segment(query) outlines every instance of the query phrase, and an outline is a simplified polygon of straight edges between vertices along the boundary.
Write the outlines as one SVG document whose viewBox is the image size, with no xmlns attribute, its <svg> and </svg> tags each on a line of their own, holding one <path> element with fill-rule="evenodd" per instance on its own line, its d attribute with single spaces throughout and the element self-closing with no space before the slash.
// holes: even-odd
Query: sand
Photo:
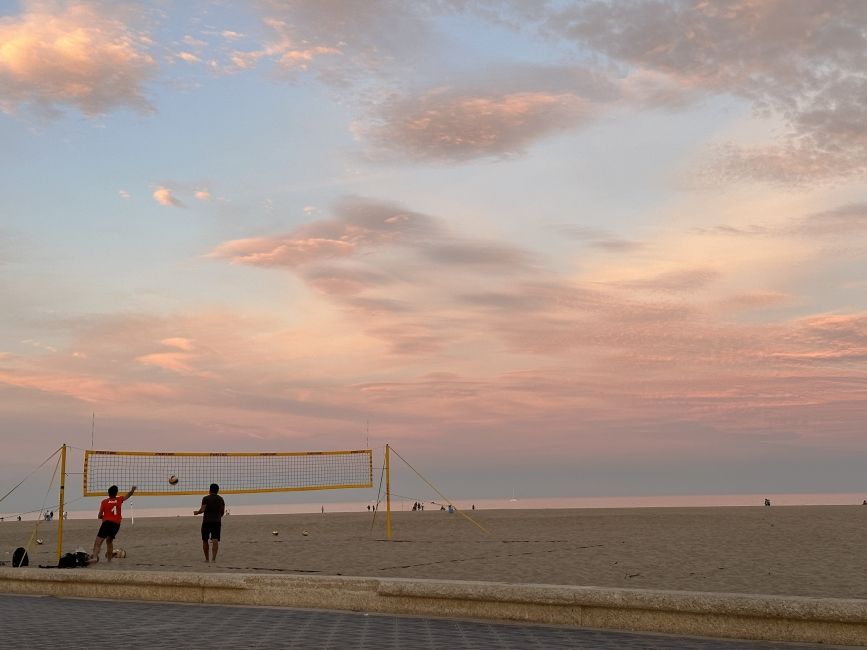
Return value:
<svg viewBox="0 0 867 650">
<path fill-rule="evenodd" d="M 372 530 L 370 512 L 276 515 L 231 515 L 224 518 L 221 548 L 216 565 L 205 565 L 199 533 L 200 517 L 144 518 L 124 522 L 115 545 L 127 551 L 127 558 L 89 567 L 85 571 L 140 570 L 282 573 L 466 580 L 828 597 L 867 598 L 866 506 L 750 507 L 532 510 L 478 510 L 467 513 L 491 531 L 488 535 L 459 515 L 435 511 L 393 513 L 394 541 L 384 540 L 384 516 L 378 514 Z M 99 522 L 70 519 L 65 522 L 64 551 L 90 550 Z M 35 522 L 0 522 L 0 559 L 10 563 L 14 547 L 26 544 Z M 56 559 L 56 522 L 38 524 L 43 545 L 34 547 L 30 564 L 53 564 Z"/>
</svg>

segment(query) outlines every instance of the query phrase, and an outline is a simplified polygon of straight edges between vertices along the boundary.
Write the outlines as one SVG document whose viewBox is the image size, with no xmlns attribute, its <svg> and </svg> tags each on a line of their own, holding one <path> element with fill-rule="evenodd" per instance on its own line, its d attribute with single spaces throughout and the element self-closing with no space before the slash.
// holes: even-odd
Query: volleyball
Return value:
<svg viewBox="0 0 867 650">
<path fill-rule="evenodd" d="M 114 548 L 116 549 L 113 549 L 112 557 L 115 558 L 125 558 L 126 556 L 126 552 L 124 549 L 118 548 Z"/>
<path fill-rule="evenodd" d="M 176 485 L 179 481 L 178 477 L 175 475 L 171 475 L 168 479 L 169 484 L 174 485 Z"/>
<path fill-rule="evenodd" d="M 305 531 L 302 531 L 302 535 L 304 536 L 308 536 L 309 534 L 307 530 L 303 530 Z"/>
</svg>

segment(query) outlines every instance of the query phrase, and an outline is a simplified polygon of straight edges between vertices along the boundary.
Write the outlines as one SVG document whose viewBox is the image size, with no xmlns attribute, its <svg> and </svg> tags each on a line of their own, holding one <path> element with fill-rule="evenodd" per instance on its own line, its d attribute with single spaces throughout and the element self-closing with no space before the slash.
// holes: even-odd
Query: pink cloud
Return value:
<svg viewBox="0 0 867 650">
<path fill-rule="evenodd" d="M 147 51 L 147 39 L 114 16 L 107 8 L 81 2 L 74 2 L 63 5 L 33 1 L 25 3 L 22 15 L 0 18 L 0 106 L 9 113 L 29 104 L 49 113 L 55 113 L 60 107 L 71 106 L 91 117 L 123 106 L 147 112 L 152 109 L 143 92 L 144 84 L 153 77 L 156 67 L 154 59 Z"/>
<path fill-rule="evenodd" d="M 797 303 L 798 296 L 753 283 L 749 292 L 730 280 L 738 272 L 722 260 L 710 267 L 678 262 L 663 250 L 667 273 L 647 272 L 636 284 L 591 281 L 536 254 L 531 248 L 477 238 L 448 226 L 447 220 L 383 201 L 347 197 L 320 218 L 283 234 L 228 241 L 214 251 L 213 258 L 258 267 L 287 289 L 287 300 L 269 304 L 262 315 L 234 306 L 210 310 L 192 305 L 171 314 L 105 315 L 35 325 L 32 341 L 51 341 L 56 353 L 31 348 L 3 361 L 2 389 L 32 400 L 66 396 L 88 404 L 105 399 L 116 416 L 161 424 L 182 416 L 189 446 L 207 440 L 244 445 L 251 431 L 268 446 L 313 447 L 325 436 L 351 436 L 367 418 L 374 420 L 378 435 L 409 444 L 459 445 L 466 454 L 494 445 L 525 460 L 531 454 L 552 461 L 586 452 L 596 459 L 621 455 L 624 445 L 639 456 L 707 453 L 753 445 L 815 445 L 825 435 L 847 449 L 863 449 L 862 423 L 867 415 L 867 316 L 857 310 L 784 317 L 768 312 L 741 314 L 744 309 Z M 623 257 L 624 268 L 645 268 L 651 245 L 634 259 Z M 298 282 L 315 291 L 295 293 Z M 281 273 L 299 281 L 284 283 Z"/>
<path fill-rule="evenodd" d="M 684 2 L 585 3 L 559 7 L 540 20 L 543 32 L 604 54 L 643 76 L 658 74 L 675 80 L 685 93 L 733 94 L 751 101 L 757 114 L 779 116 L 790 128 L 781 142 L 759 147 L 729 146 L 715 162 L 717 172 L 729 179 L 800 183 L 867 172 L 867 137 L 861 125 L 867 120 L 867 83 L 862 72 L 867 66 L 867 36 L 862 28 L 867 20 L 867 7 L 857 0 L 831 0 L 821 3 L 802 0 L 735 1 L 722 4 L 688 0 Z"/>
<path fill-rule="evenodd" d="M 175 397 L 174 391 L 164 386 L 155 383 L 139 382 L 126 382 L 119 384 L 97 378 L 79 374 L 74 374 L 10 372 L 0 370 L 0 384 L 35 390 L 41 392 L 68 396 L 87 403 L 106 402 L 126 402 L 138 399 L 147 400 L 159 400 Z"/>
<path fill-rule="evenodd" d="M 290 75 L 310 71 L 327 83 L 345 85 L 370 72 L 399 67 L 424 56 L 432 39 L 426 10 L 386 0 L 374 0 L 365 3 L 323 2 L 286 4 L 282 2 L 267 0 L 258 4 L 269 37 L 259 48 L 251 50 L 235 50 L 231 56 L 231 65 L 238 69 L 247 69 L 265 62 L 273 64 L 277 70 Z"/>
<path fill-rule="evenodd" d="M 182 337 L 169 337 L 171 338 L 166 338 L 160 341 L 161 344 L 165 346 L 179 349 L 185 351 L 191 351 L 194 347 L 194 343 L 190 339 Z"/>
<path fill-rule="evenodd" d="M 681 269 L 666 272 L 647 278 L 622 282 L 617 284 L 634 289 L 665 292 L 674 292 L 695 291 L 703 289 L 720 277 L 721 273 L 715 269 L 707 268 L 694 268 L 692 269 Z"/>
<path fill-rule="evenodd" d="M 273 237 L 236 240 L 222 244 L 210 254 L 214 257 L 231 259 L 234 263 L 258 266 L 279 266 L 296 267 L 312 262 L 350 256 L 355 251 L 355 244 L 346 241 L 317 238 L 300 239 L 291 235 Z"/>
<path fill-rule="evenodd" d="M 575 127 L 590 120 L 595 112 L 590 104 L 577 95 L 563 92 L 518 92 L 506 94 L 473 95 L 440 90 L 415 98 L 394 100 L 380 107 L 371 123 L 356 125 L 356 133 L 386 155 L 411 155 L 418 160 L 453 161 L 487 156 L 502 157 L 521 153 L 533 142 L 544 136 Z"/>
<path fill-rule="evenodd" d="M 731 310 L 746 310 L 763 309 L 780 306 L 785 304 L 791 300 L 791 296 L 780 292 L 764 291 L 766 292 L 756 291 L 730 296 L 721 302 L 721 307 L 724 311 Z"/>
<path fill-rule="evenodd" d="M 211 257 L 231 259 L 235 263 L 263 266 L 285 266 L 293 268 L 312 263 L 348 258 L 356 254 L 359 250 L 371 247 L 415 241 L 419 237 L 434 234 L 434 221 L 424 215 L 408 212 L 393 204 L 359 199 L 347 199 L 336 204 L 337 217 L 313 222 L 284 235 L 235 240 L 223 243 L 211 253 Z"/>
<path fill-rule="evenodd" d="M 177 54 L 177 58 L 185 62 L 190 64 L 197 63 L 201 63 L 201 58 L 193 53 L 187 51 L 183 51 Z"/>
<path fill-rule="evenodd" d="M 174 196 L 174 190 L 165 187 L 159 186 L 153 193 L 154 200 L 161 205 L 169 207 L 184 207 L 184 204 Z"/>
</svg>

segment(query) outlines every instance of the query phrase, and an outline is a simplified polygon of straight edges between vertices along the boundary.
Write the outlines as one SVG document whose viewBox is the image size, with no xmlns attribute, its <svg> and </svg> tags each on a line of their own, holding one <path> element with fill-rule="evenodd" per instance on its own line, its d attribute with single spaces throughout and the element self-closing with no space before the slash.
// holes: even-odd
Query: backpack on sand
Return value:
<svg viewBox="0 0 867 650">
<path fill-rule="evenodd" d="M 12 564 L 13 567 L 20 567 L 29 565 L 29 560 L 27 552 L 24 547 L 17 547 L 13 553 Z"/>
<path fill-rule="evenodd" d="M 57 567 L 60 568 L 67 568 L 86 567 L 89 563 L 89 559 L 87 554 L 83 552 L 76 552 L 74 553 L 66 553 L 59 559 Z"/>
</svg>

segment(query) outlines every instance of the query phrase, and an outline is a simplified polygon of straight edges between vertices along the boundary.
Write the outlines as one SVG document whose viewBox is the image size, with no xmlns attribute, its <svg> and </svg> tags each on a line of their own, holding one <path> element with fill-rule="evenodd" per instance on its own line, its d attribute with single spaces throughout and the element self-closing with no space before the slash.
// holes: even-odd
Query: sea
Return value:
<svg viewBox="0 0 867 650">
<path fill-rule="evenodd" d="M 766 493 L 762 494 L 631 496 L 523 497 L 519 495 L 505 498 L 456 499 L 450 502 L 459 509 L 558 509 L 581 508 L 664 508 L 762 506 L 767 498 L 773 506 L 835 505 L 861 505 L 867 497 L 867 493 L 794 493 L 782 494 Z M 277 503 L 233 503 L 233 495 L 224 495 L 229 515 L 283 514 L 345 512 L 365 512 L 378 502 L 374 499 L 336 502 L 316 501 Z M 184 501 L 184 506 L 147 507 L 148 497 L 131 500 L 124 508 L 125 518 L 146 517 L 172 517 L 189 515 L 200 504 L 196 496 L 172 498 Z M 392 511 L 411 511 L 415 502 L 423 502 L 425 510 L 436 510 L 448 506 L 449 502 L 441 498 L 430 500 L 393 497 L 391 501 Z M 93 519 L 99 502 L 98 497 L 85 500 L 90 507 L 81 510 L 81 498 L 67 510 L 69 519 Z M 4 521 L 16 521 L 18 513 L 0 513 Z M 39 512 L 22 514 L 22 520 L 36 520 L 39 516 Z M 385 509 L 384 497 L 378 507 Z M 251 495 L 244 495 L 245 500 L 250 501 Z"/>
</svg>

